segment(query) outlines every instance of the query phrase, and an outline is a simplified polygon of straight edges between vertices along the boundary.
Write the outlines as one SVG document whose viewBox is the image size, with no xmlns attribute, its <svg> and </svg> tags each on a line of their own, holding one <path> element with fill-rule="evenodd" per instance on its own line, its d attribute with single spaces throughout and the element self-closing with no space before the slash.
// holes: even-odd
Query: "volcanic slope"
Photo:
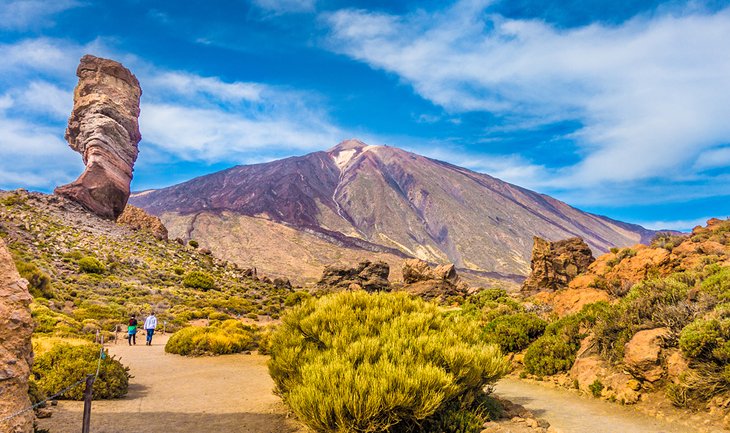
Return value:
<svg viewBox="0 0 730 433">
<path fill-rule="evenodd" d="M 615 246 L 626 246 L 647 241 L 654 233 L 639 226 L 583 212 L 553 198 L 502 181 L 493 177 L 388 146 L 371 146 L 357 140 L 347 140 L 328 150 L 261 164 L 234 167 L 166 188 L 133 194 L 129 202 L 161 217 L 172 237 L 193 238 L 230 260 L 252 264 L 269 274 L 286 276 L 301 281 L 316 278 L 324 265 L 340 262 L 354 262 L 364 257 L 385 260 L 398 268 L 404 257 L 415 257 L 436 263 L 452 262 L 466 274 L 514 278 L 528 274 L 533 235 L 554 241 L 578 235 L 584 239 L 596 254 Z"/>
</svg>

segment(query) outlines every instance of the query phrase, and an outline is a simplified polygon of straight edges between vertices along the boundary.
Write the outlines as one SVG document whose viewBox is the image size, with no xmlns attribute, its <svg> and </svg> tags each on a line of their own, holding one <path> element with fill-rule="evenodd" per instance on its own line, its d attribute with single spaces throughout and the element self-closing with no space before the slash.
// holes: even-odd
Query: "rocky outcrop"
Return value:
<svg viewBox="0 0 730 433">
<path fill-rule="evenodd" d="M 523 284 L 522 291 L 526 293 L 534 293 L 547 290 L 553 291 L 564 288 L 579 274 L 587 270 L 590 264 L 595 260 L 589 246 L 581 239 L 576 237 L 555 242 L 550 242 L 538 237 L 533 237 L 534 243 L 531 261 L 531 273 Z"/>
<path fill-rule="evenodd" d="M 332 290 L 358 290 L 362 289 L 370 292 L 379 291 L 390 290 L 390 284 L 388 280 L 390 269 L 388 264 L 383 262 L 374 262 L 366 261 L 353 268 L 345 266 L 326 266 L 318 285 L 321 289 Z"/>
<path fill-rule="evenodd" d="M 4 241 L 0 238 L 0 397 L 0 420 L 30 406 L 30 401 L 28 395 L 28 380 L 33 357 L 31 338 L 33 323 L 29 308 L 31 297 L 27 289 L 27 282 L 21 278 L 10 255 L 5 246 Z M 33 411 L 27 411 L 9 420 L 0 423 L 0 431 L 11 433 L 28 433 L 33 431 Z"/>
<path fill-rule="evenodd" d="M 158 217 L 150 215 L 141 209 L 131 205 L 127 205 L 122 213 L 117 220 L 117 223 L 128 227 L 136 231 L 146 231 L 152 234 L 157 240 L 168 240 L 168 231 L 164 225 Z"/>
<path fill-rule="evenodd" d="M 624 363 L 630 373 L 639 379 L 654 383 L 663 377 L 664 370 L 660 356 L 662 349 L 663 340 L 669 336 L 670 332 L 668 328 L 655 328 L 657 329 L 644 330 L 637 332 L 625 346 L 624 355 Z"/>
<path fill-rule="evenodd" d="M 89 55 L 84 55 L 76 72 L 79 80 L 74 93 L 74 105 L 65 136 L 71 148 L 82 154 L 85 170 L 77 180 L 70 184 L 56 188 L 55 193 L 77 202 L 99 216 L 109 219 L 116 219 L 123 211 L 129 197 L 133 166 L 138 154 L 137 145 L 141 138 L 138 123 L 140 98 L 142 91 L 136 77 L 118 62 Z"/>
<path fill-rule="evenodd" d="M 405 285 L 402 290 L 425 299 L 444 299 L 456 296 L 464 296 L 468 291 L 468 285 L 461 280 L 457 273 L 453 264 L 440 265 L 432 268 L 425 261 L 418 259 L 409 259 L 404 262 L 402 273 Z"/>
</svg>

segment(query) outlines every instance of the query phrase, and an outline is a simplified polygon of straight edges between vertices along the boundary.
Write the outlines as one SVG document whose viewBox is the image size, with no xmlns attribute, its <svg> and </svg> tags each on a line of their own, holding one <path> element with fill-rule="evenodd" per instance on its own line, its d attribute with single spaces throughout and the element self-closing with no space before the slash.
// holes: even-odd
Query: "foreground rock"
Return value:
<svg viewBox="0 0 730 433">
<path fill-rule="evenodd" d="M 523 285 L 522 291 L 526 293 L 534 293 L 547 290 L 553 291 L 565 288 L 579 274 L 585 272 L 594 260 L 590 247 L 581 239 L 576 237 L 555 242 L 551 242 L 535 236 L 531 262 L 531 273 Z"/>
<path fill-rule="evenodd" d="M 27 282 L 21 278 L 10 255 L 5 246 L 4 241 L 0 238 L 0 402 L 0 420 L 30 406 L 30 401 L 28 397 L 28 379 L 33 358 L 31 342 L 31 337 L 33 326 L 29 308 L 31 297 L 27 289 Z M 0 430 L 4 433 L 28 433 L 33 431 L 33 411 L 27 411 L 7 421 L 0 421 Z"/>
<path fill-rule="evenodd" d="M 150 232 L 157 240 L 168 240 L 168 231 L 164 225 L 158 217 L 150 215 L 141 209 L 131 205 L 127 205 L 122 213 L 117 220 L 117 223 L 127 226 L 136 231 L 140 230 Z"/>
<path fill-rule="evenodd" d="M 74 183 L 56 188 L 55 193 L 75 201 L 99 216 L 109 219 L 116 219 L 123 211 L 129 197 L 133 166 L 138 154 L 137 145 L 141 138 L 138 123 L 140 98 L 142 91 L 136 77 L 118 62 L 87 55 L 82 58 L 77 71 L 79 81 L 74 93 L 74 105 L 65 136 L 71 148 L 82 154 L 86 169 Z"/>
<path fill-rule="evenodd" d="M 467 284 L 463 282 L 457 274 L 453 264 L 441 265 L 431 268 L 425 261 L 418 259 L 410 259 L 405 261 L 403 266 L 404 290 L 411 294 L 427 299 L 439 299 L 443 300 L 450 297 L 458 297 L 466 295 L 469 288 Z"/>
<path fill-rule="evenodd" d="M 363 261 L 357 267 L 337 266 L 326 266 L 318 285 L 321 289 L 332 290 L 358 290 L 363 289 L 370 292 L 377 291 L 390 290 L 390 284 L 388 280 L 390 269 L 388 264 L 383 262 L 377 262 Z"/>
<path fill-rule="evenodd" d="M 664 371 L 662 364 L 662 360 L 660 356 L 664 339 L 669 337 L 671 331 L 667 328 L 655 328 L 657 329 L 644 330 L 637 332 L 625 346 L 624 355 L 624 363 L 630 372 L 637 378 L 651 382 L 655 382 L 662 378 Z"/>
</svg>

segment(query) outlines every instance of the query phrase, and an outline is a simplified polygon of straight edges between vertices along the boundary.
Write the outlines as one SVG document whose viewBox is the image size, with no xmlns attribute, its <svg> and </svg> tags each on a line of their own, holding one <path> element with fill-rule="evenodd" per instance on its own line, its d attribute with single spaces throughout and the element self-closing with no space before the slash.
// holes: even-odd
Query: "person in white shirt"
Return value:
<svg viewBox="0 0 730 433">
<path fill-rule="evenodd" d="M 151 345 L 153 335 L 155 330 L 157 326 L 157 319 L 154 314 L 152 311 L 145 321 L 144 326 L 146 333 L 146 345 Z"/>
</svg>

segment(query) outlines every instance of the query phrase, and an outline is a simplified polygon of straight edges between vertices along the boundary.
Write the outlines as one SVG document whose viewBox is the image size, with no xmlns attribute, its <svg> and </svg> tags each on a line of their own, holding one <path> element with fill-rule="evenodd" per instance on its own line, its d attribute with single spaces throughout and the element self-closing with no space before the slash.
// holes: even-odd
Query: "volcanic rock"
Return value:
<svg viewBox="0 0 730 433">
<path fill-rule="evenodd" d="M 523 292 L 532 293 L 547 290 L 553 291 L 567 287 L 570 281 L 579 274 L 586 271 L 591 263 L 595 260 L 589 246 L 581 239 L 576 237 L 555 242 L 550 242 L 538 237 L 533 237 L 534 243 L 532 252 L 531 267 L 532 271 L 521 287 Z"/>
<path fill-rule="evenodd" d="M 74 93 L 74 105 L 65 136 L 71 148 L 82 154 L 86 169 L 77 180 L 70 184 L 56 188 L 55 193 L 77 202 L 99 216 L 109 219 L 116 219 L 123 211 L 129 197 L 133 166 L 138 154 L 137 144 L 141 139 L 138 123 L 140 97 L 142 92 L 138 80 L 131 72 L 118 62 L 89 55 L 84 55 L 76 72 L 79 80 Z"/>
<path fill-rule="evenodd" d="M 5 246 L 4 240 L 0 239 L 0 396 L 0 420 L 30 406 L 30 401 L 28 395 L 28 380 L 33 359 L 31 336 L 34 327 L 30 312 L 29 305 L 32 299 L 27 289 L 27 281 L 21 278 L 10 255 Z M 28 411 L 6 421 L 0 421 L 0 431 L 11 433 L 28 433 L 33 431 L 33 411 Z"/>
<path fill-rule="evenodd" d="M 651 382 L 655 382 L 662 378 L 664 371 L 660 357 L 663 341 L 669 334 L 669 329 L 665 328 L 655 328 L 657 329 L 644 330 L 637 332 L 625 346 L 624 357 L 624 363 L 629 370 L 635 377 Z"/>
<path fill-rule="evenodd" d="M 140 230 L 149 232 L 158 240 L 168 240 L 168 231 L 162 222 L 158 217 L 150 215 L 141 209 L 131 205 L 127 205 L 122 213 L 117 220 L 117 223 L 127 226 L 136 231 Z"/>
<path fill-rule="evenodd" d="M 457 273 L 453 264 L 439 265 L 432 269 L 425 261 L 417 259 L 412 259 L 404 261 L 402 273 L 405 285 L 402 289 L 414 295 L 422 297 L 425 299 L 443 299 L 455 296 L 462 296 L 466 294 L 468 290 L 468 285 L 461 280 Z"/>
<path fill-rule="evenodd" d="M 390 290 L 390 284 L 388 280 L 390 269 L 388 263 L 380 262 L 373 263 L 369 261 L 366 261 L 353 268 L 345 266 L 326 266 L 318 285 L 322 288 L 333 290 L 355 290 L 362 289 L 368 292 Z"/>
</svg>

